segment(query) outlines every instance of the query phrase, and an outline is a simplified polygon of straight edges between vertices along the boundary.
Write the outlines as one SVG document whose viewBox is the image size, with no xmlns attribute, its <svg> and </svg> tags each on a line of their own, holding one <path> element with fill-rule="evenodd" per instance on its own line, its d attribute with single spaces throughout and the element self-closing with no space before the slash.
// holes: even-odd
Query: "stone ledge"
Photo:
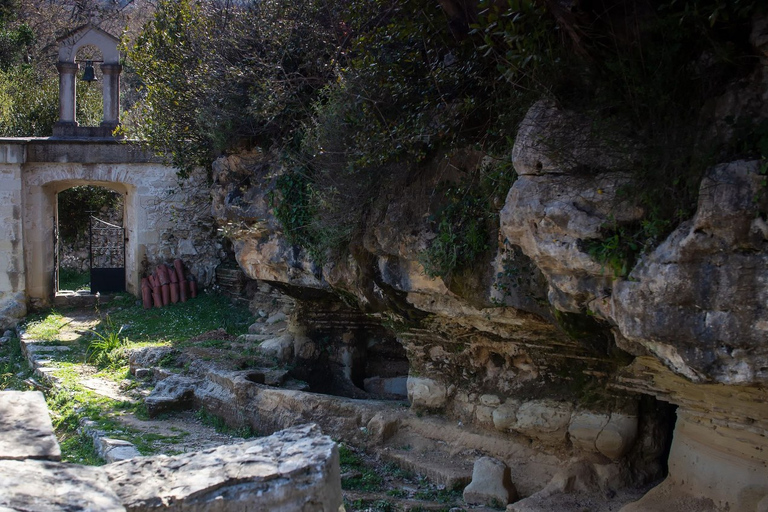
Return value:
<svg viewBox="0 0 768 512">
<path fill-rule="evenodd" d="M 174 456 L 143 457 L 115 463 L 105 466 L 111 485 L 127 509 L 135 512 L 160 508 L 170 510 L 203 510 L 210 512 L 229 510 L 268 510 L 272 512 L 322 511 L 337 512 L 342 505 L 338 450 L 335 443 L 328 437 L 323 435 L 318 427 L 312 424 L 289 428 L 267 437 L 241 444 L 223 446 L 199 452 Z"/>
<path fill-rule="evenodd" d="M 42 393 L 38 391 L 25 392 L 19 391 L 2 391 L 0 395 L 0 460 L 42 459 L 56 461 L 61 460 L 61 452 L 54 434 L 45 399 Z"/>
</svg>

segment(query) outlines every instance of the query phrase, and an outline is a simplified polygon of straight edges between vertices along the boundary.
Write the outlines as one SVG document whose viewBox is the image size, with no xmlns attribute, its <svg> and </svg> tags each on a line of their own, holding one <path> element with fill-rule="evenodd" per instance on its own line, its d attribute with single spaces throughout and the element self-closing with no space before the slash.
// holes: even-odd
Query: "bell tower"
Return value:
<svg viewBox="0 0 768 512">
<path fill-rule="evenodd" d="M 59 74 L 59 120 L 53 127 L 53 137 L 77 137 L 114 138 L 112 134 L 119 124 L 120 88 L 120 74 L 122 69 L 118 47 L 119 39 L 91 24 L 86 24 L 76 29 L 59 39 L 59 49 L 57 67 Z M 89 127 L 80 126 L 76 119 L 76 76 L 80 67 L 76 60 L 77 51 L 85 45 L 92 45 L 99 49 L 103 57 L 100 67 L 102 74 L 103 118 L 99 126 Z M 86 70 L 86 78 L 95 79 L 92 68 Z M 87 66 L 92 66 L 92 61 L 88 61 Z"/>
</svg>

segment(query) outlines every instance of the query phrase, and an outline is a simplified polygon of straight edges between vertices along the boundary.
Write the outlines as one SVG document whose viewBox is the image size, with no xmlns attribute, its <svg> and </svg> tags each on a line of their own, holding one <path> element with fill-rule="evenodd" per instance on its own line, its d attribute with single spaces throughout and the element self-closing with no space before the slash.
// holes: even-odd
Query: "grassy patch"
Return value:
<svg viewBox="0 0 768 512">
<path fill-rule="evenodd" d="M 64 462 L 95 466 L 102 465 L 105 463 L 98 455 L 95 449 L 92 438 L 85 434 L 71 434 L 60 440 L 60 445 L 62 453 L 62 461 Z"/>
<path fill-rule="evenodd" d="M 73 291 L 90 290 L 90 274 L 87 270 L 83 272 L 70 269 L 59 269 L 59 290 L 69 290 Z"/>
<path fill-rule="evenodd" d="M 0 347 L 0 390 L 29 390 L 30 386 L 25 381 L 31 374 L 31 370 L 21 352 L 20 343 L 18 338 L 15 337 Z"/>
<path fill-rule="evenodd" d="M 383 483 L 382 477 L 372 468 L 365 464 L 361 457 L 345 444 L 340 444 L 339 448 L 341 473 L 350 475 L 342 478 L 342 489 L 346 490 L 373 491 L 378 491 L 382 489 Z"/>
<path fill-rule="evenodd" d="M 27 334 L 37 340 L 46 341 L 55 341 L 58 337 L 61 329 L 71 322 L 62 315 L 54 310 L 48 312 L 33 316 L 31 320 L 27 322 L 25 330 Z"/>
<path fill-rule="evenodd" d="M 211 330 L 224 329 L 228 334 L 237 335 L 246 333 L 248 325 L 253 322 L 253 317 L 246 307 L 233 305 L 228 297 L 220 295 L 202 293 L 196 298 L 183 303 L 172 304 L 164 308 L 145 310 L 131 295 L 121 295 L 107 305 L 110 317 L 115 325 L 123 326 L 123 334 L 135 342 L 183 342 L 192 337 Z"/>
</svg>

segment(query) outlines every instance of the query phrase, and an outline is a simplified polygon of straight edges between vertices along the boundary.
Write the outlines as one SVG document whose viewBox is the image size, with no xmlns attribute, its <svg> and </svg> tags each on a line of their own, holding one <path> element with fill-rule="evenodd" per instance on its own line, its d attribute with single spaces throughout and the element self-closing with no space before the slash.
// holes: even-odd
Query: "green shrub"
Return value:
<svg viewBox="0 0 768 512">
<path fill-rule="evenodd" d="M 89 331 L 95 338 L 89 344 L 86 353 L 86 361 L 100 366 L 110 366 L 108 367 L 120 366 L 125 363 L 125 355 L 122 349 L 129 343 L 128 339 L 122 336 L 123 326 L 117 327 L 111 319 L 109 315 L 107 315 L 101 325 L 101 332 L 94 330 Z"/>
</svg>

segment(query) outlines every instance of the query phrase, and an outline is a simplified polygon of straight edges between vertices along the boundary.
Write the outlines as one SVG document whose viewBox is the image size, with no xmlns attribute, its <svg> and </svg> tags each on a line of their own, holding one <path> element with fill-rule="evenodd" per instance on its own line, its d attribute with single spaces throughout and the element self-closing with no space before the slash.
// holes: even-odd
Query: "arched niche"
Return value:
<svg viewBox="0 0 768 512">
<path fill-rule="evenodd" d="M 59 39 L 59 51 L 57 67 L 59 74 L 60 117 L 54 128 L 53 136 L 66 137 L 110 137 L 119 124 L 119 110 L 120 74 L 122 69 L 118 47 L 119 39 L 93 25 L 88 24 L 80 27 Z M 100 68 L 102 72 L 103 119 L 98 127 L 80 127 L 76 119 L 76 82 L 79 65 L 76 59 L 78 50 L 85 46 L 97 47 L 103 58 Z"/>
</svg>

